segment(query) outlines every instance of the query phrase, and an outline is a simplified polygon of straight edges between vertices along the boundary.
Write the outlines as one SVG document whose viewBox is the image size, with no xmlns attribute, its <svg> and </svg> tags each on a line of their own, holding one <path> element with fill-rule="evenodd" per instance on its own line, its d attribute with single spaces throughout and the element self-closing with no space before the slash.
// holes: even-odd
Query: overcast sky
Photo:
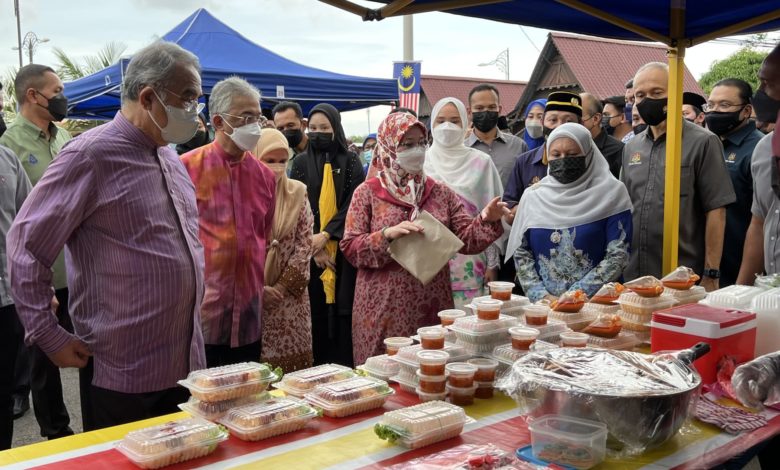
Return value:
<svg viewBox="0 0 780 470">
<path fill-rule="evenodd" d="M 63 48 L 72 58 L 93 55 L 109 41 L 118 41 L 128 45 L 128 55 L 149 43 L 156 36 L 162 36 L 198 8 L 205 7 L 218 18 L 253 41 L 294 61 L 335 72 L 379 78 L 391 78 L 393 61 L 402 59 L 402 20 L 398 18 L 366 23 L 356 16 L 313 0 L 260 0 L 250 1 L 228 0 L 120 0 L 102 1 L 70 0 L 66 2 L 51 0 L 21 0 L 22 36 L 29 30 L 50 41 L 39 46 L 34 62 L 55 65 L 51 47 Z M 540 49 L 544 44 L 548 30 L 521 27 L 442 13 L 431 13 L 414 16 L 415 59 L 422 60 L 422 73 L 495 79 L 505 77 L 496 67 L 479 67 L 479 63 L 488 62 L 508 47 L 510 51 L 510 79 L 527 81 L 533 69 Z M 13 0 L 0 0 L 0 71 L 4 76 L 10 67 L 18 65 L 18 53 L 10 48 L 17 44 Z M 688 50 L 685 61 L 696 78 L 708 69 L 712 61 L 723 57 L 736 50 L 736 46 L 709 43 Z M 368 113 L 363 110 L 346 113 L 343 119 L 347 135 L 368 133 Z M 370 128 L 375 129 L 388 110 L 384 106 L 370 111 Z M 370 2 L 358 1 L 366 5 L 379 6 Z M 515 103 L 504 103 L 505 107 L 513 107 Z"/>
</svg>

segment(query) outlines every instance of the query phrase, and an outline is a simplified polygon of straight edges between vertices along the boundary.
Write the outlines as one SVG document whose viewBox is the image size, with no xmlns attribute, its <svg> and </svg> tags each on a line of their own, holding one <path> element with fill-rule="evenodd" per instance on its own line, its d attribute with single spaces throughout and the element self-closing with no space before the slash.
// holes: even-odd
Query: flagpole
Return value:
<svg viewBox="0 0 780 470">
<path fill-rule="evenodd" d="M 404 15 L 403 18 L 403 61 L 414 61 L 413 44 L 413 15 Z"/>
</svg>

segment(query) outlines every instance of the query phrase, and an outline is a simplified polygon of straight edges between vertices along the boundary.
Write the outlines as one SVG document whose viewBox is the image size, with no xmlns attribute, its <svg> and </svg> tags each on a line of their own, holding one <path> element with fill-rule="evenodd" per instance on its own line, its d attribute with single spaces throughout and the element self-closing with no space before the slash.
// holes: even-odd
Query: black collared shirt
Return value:
<svg viewBox="0 0 780 470">
<path fill-rule="evenodd" d="M 594 139 L 593 139 L 597 147 L 608 162 L 610 171 L 615 178 L 619 178 L 622 160 L 623 149 L 625 145 L 624 143 L 607 134 L 604 130 Z"/>
</svg>

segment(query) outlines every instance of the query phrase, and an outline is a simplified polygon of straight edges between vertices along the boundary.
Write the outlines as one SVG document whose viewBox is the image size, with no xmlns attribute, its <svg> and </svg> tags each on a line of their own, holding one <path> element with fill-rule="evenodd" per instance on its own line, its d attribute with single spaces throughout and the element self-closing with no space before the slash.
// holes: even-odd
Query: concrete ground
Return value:
<svg viewBox="0 0 780 470">
<path fill-rule="evenodd" d="M 78 370 L 73 368 L 68 369 L 61 369 L 61 375 L 63 388 L 64 398 L 71 419 L 70 426 L 74 432 L 78 433 L 82 431 L 81 413 L 80 404 L 78 374 Z M 17 447 L 43 441 L 45 439 L 40 436 L 40 429 L 34 415 L 32 400 L 30 396 L 31 405 L 31 409 L 22 417 L 14 421 L 13 447 Z"/>
</svg>

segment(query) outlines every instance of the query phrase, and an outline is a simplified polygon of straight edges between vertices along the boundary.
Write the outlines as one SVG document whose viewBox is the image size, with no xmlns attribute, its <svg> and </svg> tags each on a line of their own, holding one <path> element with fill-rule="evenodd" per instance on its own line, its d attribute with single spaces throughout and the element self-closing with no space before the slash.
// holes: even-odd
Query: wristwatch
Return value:
<svg viewBox="0 0 780 470">
<path fill-rule="evenodd" d="M 720 270 L 716 269 L 706 269 L 702 272 L 704 276 L 712 279 L 718 279 L 722 276 Z"/>
</svg>

